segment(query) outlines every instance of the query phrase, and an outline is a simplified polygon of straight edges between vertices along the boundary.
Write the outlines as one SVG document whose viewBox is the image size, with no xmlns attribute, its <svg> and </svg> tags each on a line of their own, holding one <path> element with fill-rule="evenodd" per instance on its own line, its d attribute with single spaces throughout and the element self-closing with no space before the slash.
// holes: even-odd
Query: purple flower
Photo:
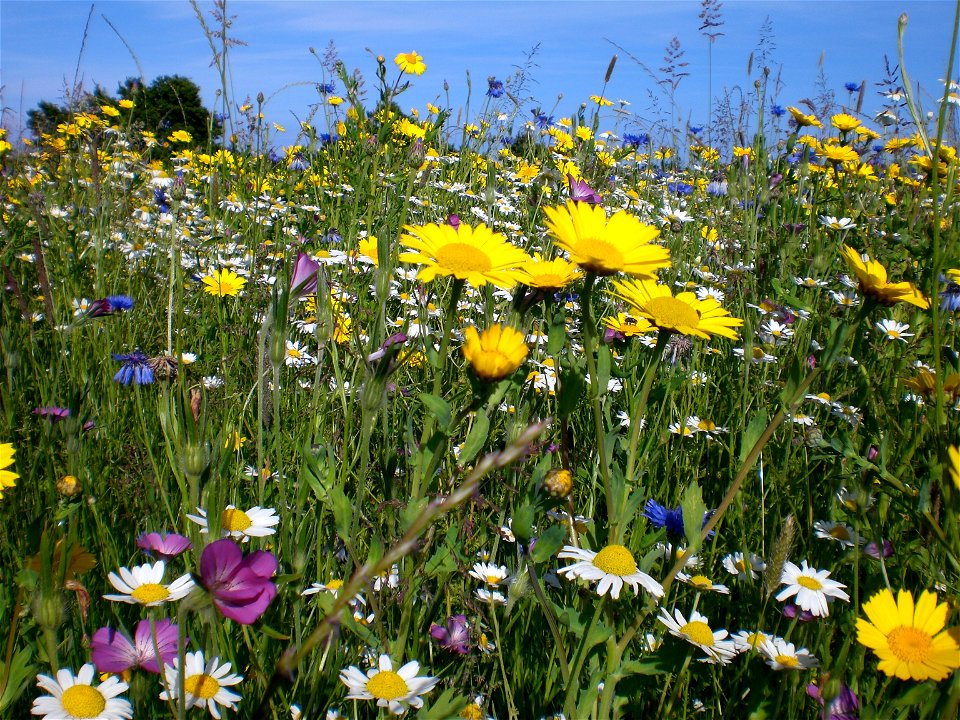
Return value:
<svg viewBox="0 0 960 720">
<path fill-rule="evenodd" d="M 44 406 L 42 407 L 38 407 L 33 410 L 33 414 L 43 417 L 46 417 L 52 423 L 68 418 L 72 414 L 69 408 L 53 406 Z"/>
<path fill-rule="evenodd" d="M 430 634 L 439 643 L 440 647 L 448 651 L 459 654 L 467 654 L 469 650 L 469 638 L 468 625 L 464 615 L 460 614 L 449 617 L 444 627 L 435 623 L 431 625 Z"/>
<path fill-rule="evenodd" d="M 461 222 L 459 216 L 456 214 L 450 214 L 447 218 L 447 224 L 454 228 L 456 230 L 458 230 Z"/>
<path fill-rule="evenodd" d="M 814 620 L 816 616 L 808 610 L 801 610 L 796 605 L 788 604 L 783 607 L 783 614 L 786 618 L 791 619 L 797 618 L 801 622 L 805 623 Z"/>
<path fill-rule="evenodd" d="M 121 673 L 128 670 L 140 668 L 152 673 L 159 674 L 161 665 L 172 663 L 173 658 L 177 656 L 178 626 L 166 619 L 153 622 L 153 630 L 149 620 L 141 620 L 136 627 L 133 641 L 121 633 L 109 627 L 102 627 L 94 633 L 91 643 L 92 660 L 99 672 Z M 156 649 L 154 645 L 154 633 L 156 637 Z"/>
<path fill-rule="evenodd" d="M 487 96 L 494 98 L 498 98 L 502 97 L 505 91 L 504 84 L 503 82 L 498 80 L 491 75 L 488 79 L 488 87 Z"/>
<path fill-rule="evenodd" d="M 114 312 L 130 310 L 133 306 L 133 300 L 129 296 L 123 295 L 115 295 L 95 300 L 91 302 L 85 314 L 89 318 L 93 318 L 105 316 L 113 314 Z"/>
<path fill-rule="evenodd" d="M 290 290 L 292 297 L 297 298 L 317 292 L 319 263 L 314 260 L 307 254 L 300 252 L 297 255 L 290 284 Z"/>
<path fill-rule="evenodd" d="M 567 175 L 567 179 L 569 185 L 570 199 L 577 202 L 584 202 L 590 204 L 599 204 L 601 201 L 601 196 L 594 190 L 583 180 L 575 180 L 572 175 Z"/>
<path fill-rule="evenodd" d="M 838 694 L 826 704 L 824 700 L 821 688 L 815 684 L 807 684 L 806 691 L 808 695 L 818 701 L 820 705 L 825 706 L 821 716 L 821 720 L 858 720 L 859 702 L 854 692 L 847 686 L 841 683 Z"/>
<path fill-rule="evenodd" d="M 154 382 L 154 373 L 149 364 L 149 357 L 138 349 L 131 354 L 112 354 L 113 359 L 122 363 L 120 370 L 116 373 L 113 379 L 125 385 L 130 385 L 131 381 L 138 385 L 150 384 Z"/>
<path fill-rule="evenodd" d="M 864 548 L 863 552 L 871 558 L 879 560 L 881 556 L 880 550 L 876 542 L 869 542 Z M 893 546 L 891 541 L 886 539 L 882 541 L 882 556 L 885 558 L 890 557 L 893 553 Z"/>
<path fill-rule="evenodd" d="M 165 562 L 192 548 L 192 542 L 184 536 L 175 533 L 163 534 L 156 532 L 148 532 L 140 535 L 137 540 L 137 545 L 149 555 Z"/>
<path fill-rule="evenodd" d="M 271 580 L 277 568 L 277 561 L 273 554 L 265 551 L 256 551 L 244 557 L 241 548 L 231 539 L 225 538 L 206 545 L 202 553 L 200 567 L 201 584 L 210 594 L 217 609 L 225 616 L 241 624 L 252 624 L 263 614 L 276 594 L 276 586 Z"/>
</svg>

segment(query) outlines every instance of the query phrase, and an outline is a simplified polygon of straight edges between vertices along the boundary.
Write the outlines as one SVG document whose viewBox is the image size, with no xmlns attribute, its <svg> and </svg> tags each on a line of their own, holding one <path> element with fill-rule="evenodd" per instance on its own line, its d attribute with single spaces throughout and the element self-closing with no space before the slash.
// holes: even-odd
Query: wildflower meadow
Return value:
<svg viewBox="0 0 960 720">
<path fill-rule="evenodd" d="M 954 718 L 960 713 L 960 345 L 960 213 L 956 82 L 947 81 L 924 106 L 902 61 L 867 91 L 787 100 L 761 79 L 735 118 L 719 107 L 710 128 L 643 122 L 605 93 L 617 56 L 573 115 L 557 115 L 516 95 L 517 76 L 475 88 L 471 116 L 452 106 L 405 107 L 405 90 L 430 80 L 428 49 L 378 57 L 375 76 L 363 78 L 329 56 L 316 65 L 318 100 L 291 145 L 276 147 L 259 99 L 230 97 L 229 13 L 223 1 L 213 18 L 197 13 L 224 82 L 203 143 L 176 123 L 159 132 L 136 119 L 136 99 L 93 98 L 37 137 L 1 137 L 0 476 L 0 717 L 52 720 L 143 718 L 539 718 Z M 706 0 L 704 10 L 717 26 L 719 3 Z M 902 21 L 898 43 L 915 42 Z"/>
</svg>

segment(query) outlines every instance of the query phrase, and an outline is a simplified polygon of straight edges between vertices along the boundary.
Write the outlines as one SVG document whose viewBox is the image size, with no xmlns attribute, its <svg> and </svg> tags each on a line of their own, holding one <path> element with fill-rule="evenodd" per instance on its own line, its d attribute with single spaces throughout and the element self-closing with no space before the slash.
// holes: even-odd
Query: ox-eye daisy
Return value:
<svg viewBox="0 0 960 720">
<path fill-rule="evenodd" d="M 700 648 L 706 653 L 707 657 L 699 659 L 703 662 L 714 664 L 727 664 L 738 653 L 732 640 L 727 640 L 728 632 L 723 629 L 714 631 L 710 626 L 708 618 L 702 615 L 695 610 L 691 612 L 689 621 L 685 619 L 683 615 L 678 609 L 674 609 L 673 617 L 666 608 L 661 608 L 658 620 L 667 627 L 670 633 Z"/>
<path fill-rule="evenodd" d="M 130 702 L 118 696 L 128 689 L 128 685 L 115 676 L 111 676 L 97 686 L 92 685 L 95 675 L 95 666 L 89 663 L 82 666 L 75 677 L 69 669 L 62 669 L 57 672 L 56 679 L 45 675 L 37 675 L 37 685 L 50 694 L 34 699 L 31 714 L 42 716 L 44 720 L 77 720 L 81 719 L 104 720 L 117 720 L 133 718 L 133 711 Z"/>
<path fill-rule="evenodd" d="M 557 557 L 574 559 L 579 562 L 559 570 L 559 574 L 572 578 L 581 578 L 591 581 L 599 581 L 597 591 L 600 596 L 605 595 L 609 591 L 612 598 L 617 599 L 625 583 L 636 592 L 640 584 L 657 599 L 664 595 L 663 587 L 649 575 L 638 570 L 635 559 L 630 551 L 623 545 L 611 544 L 597 552 L 568 545 L 561 550 Z"/>
<path fill-rule="evenodd" d="M 828 603 L 836 597 L 849 602 L 849 595 L 841 589 L 846 586 L 829 578 L 830 572 L 826 570 L 818 570 L 808 567 L 806 560 L 802 560 L 802 567 L 797 566 L 791 562 L 787 561 L 781 575 L 781 583 L 788 586 L 775 597 L 779 602 L 794 596 L 796 605 L 818 617 L 825 617 L 829 615 Z"/>
<path fill-rule="evenodd" d="M 817 667 L 818 661 L 816 657 L 810 654 L 806 648 L 797 649 L 794 644 L 780 638 L 773 638 L 759 645 L 759 650 L 765 658 L 768 665 L 775 670 L 802 670 Z"/>
<path fill-rule="evenodd" d="M 230 673 L 231 663 L 220 664 L 219 658 L 213 658 L 205 663 L 202 651 L 194 653 L 187 653 L 185 658 L 183 688 L 185 695 L 185 705 L 187 709 L 194 707 L 206 708 L 214 718 L 221 718 L 219 706 L 234 710 L 241 696 L 227 689 L 243 680 L 242 676 Z M 164 666 L 164 681 L 166 689 L 160 693 L 160 700 L 176 700 L 179 696 L 179 658 L 175 658 L 173 665 Z"/>
<path fill-rule="evenodd" d="M 183 575 L 168 585 L 162 584 L 165 567 L 163 560 L 153 564 L 146 564 L 129 568 L 120 567 L 117 574 L 112 572 L 107 576 L 112 586 L 122 594 L 113 594 L 103 595 L 104 599 L 151 607 L 167 602 L 179 600 L 186 596 L 195 585 L 189 574 Z"/>
<path fill-rule="evenodd" d="M 371 668 L 364 673 L 354 665 L 340 672 L 340 679 L 349 688 L 347 699 L 369 700 L 376 699 L 378 707 L 387 707 L 392 714 L 400 715 L 405 711 L 407 705 L 417 709 L 423 706 L 423 699 L 419 696 L 432 690 L 439 681 L 437 677 L 417 677 L 421 665 L 416 661 L 410 661 L 394 672 L 392 661 L 388 654 L 379 655 L 378 668 Z"/>
<path fill-rule="evenodd" d="M 231 537 L 245 543 L 252 537 L 262 537 L 274 534 L 276 530 L 273 526 L 277 525 L 280 519 L 273 508 L 263 508 L 256 506 L 244 511 L 239 509 L 233 505 L 227 505 L 221 516 L 221 537 Z M 197 508 L 198 515 L 186 515 L 189 519 L 201 526 L 201 533 L 208 533 L 207 513 L 203 508 Z"/>
</svg>

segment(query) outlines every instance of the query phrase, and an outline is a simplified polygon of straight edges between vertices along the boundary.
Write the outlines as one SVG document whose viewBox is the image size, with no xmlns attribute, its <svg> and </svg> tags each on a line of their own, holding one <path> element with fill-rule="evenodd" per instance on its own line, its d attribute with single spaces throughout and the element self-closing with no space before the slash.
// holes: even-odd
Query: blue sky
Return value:
<svg viewBox="0 0 960 720">
<path fill-rule="evenodd" d="M 663 63 L 664 49 L 675 35 L 681 42 L 690 74 L 680 82 L 677 98 L 681 120 L 702 125 L 707 117 L 708 41 L 698 32 L 700 3 L 679 1 L 586 2 L 278 2 L 233 0 L 227 12 L 236 16 L 231 33 L 248 44 L 231 50 L 231 93 L 238 104 L 262 91 L 267 98 L 266 118 L 292 128 L 318 98 L 314 85 L 323 79 L 323 70 L 309 48 L 322 52 L 331 39 L 348 69 L 359 68 L 373 89 L 376 53 L 391 59 L 400 51 L 418 50 L 429 68 L 398 101 L 402 108 L 424 108 L 427 101 L 456 110 L 467 103 L 467 72 L 473 83 L 472 110 L 482 103 L 490 74 L 502 79 L 512 74 L 536 45 L 528 90 L 543 108 L 558 116 L 570 113 L 600 89 L 612 54 L 621 56 L 604 96 L 629 101 L 638 130 L 656 114 L 649 97 L 659 89 L 641 65 L 613 47 L 618 44 L 655 73 Z M 937 80 L 945 76 L 954 3 L 915 0 L 787 2 L 728 0 L 722 4 L 723 34 L 713 46 L 713 96 L 752 90 L 753 78 L 747 75 L 748 57 L 758 44 L 762 24 L 769 17 L 775 47 L 769 65 L 783 82 L 778 101 L 785 106 L 815 94 L 820 58 L 828 86 L 842 103 L 847 97 L 845 82 L 868 82 L 863 112 L 873 115 L 883 103 L 872 84 L 883 78 L 883 54 L 897 64 L 897 18 L 907 12 L 906 63 L 910 77 L 924 87 L 923 103 L 932 110 Z M 1 0 L 0 5 L 0 79 L 5 126 L 17 132 L 26 113 L 42 99 L 58 101 L 76 76 L 88 90 L 98 83 L 113 93 L 124 78 L 138 75 L 138 62 L 147 81 L 164 74 L 182 74 L 198 83 L 210 108 L 220 82 L 211 66 L 211 52 L 190 4 L 184 0 L 96 2 L 84 45 L 84 28 L 91 6 L 90 2 Z M 213 3 L 199 3 L 206 12 Z"/>
</svg>

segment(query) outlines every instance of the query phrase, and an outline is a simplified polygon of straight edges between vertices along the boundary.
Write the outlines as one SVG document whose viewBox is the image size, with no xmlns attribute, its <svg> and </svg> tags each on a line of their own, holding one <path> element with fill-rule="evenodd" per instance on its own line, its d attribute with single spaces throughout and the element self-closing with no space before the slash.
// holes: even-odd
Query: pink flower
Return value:
<svg viewBox="0 0 960 720">
<path fill-rule="evenodd" d="M 271 580 L 277 568 L 277 561 L 273 554 L 265 551 L 256 551 L 244 557 L 241 548 L 231 539 L 225 538 L 206 545 L 202 553 L 200 566 L 201 584 L 210 594 L 217 609 L 225 616 L 241 624 L 251 625 L 263 614 L 276 594 L 276 586 Z"/>
<path fill-rule="evenodd" d="M 293 298 L 298 298 L 315 293 L 318 285 L 318 272 L 320 265 L 308 255 L 298 251 L 290 283 L 290 293 Z"/>
<path fill-rule="evenodd" d="M 177 654 L 178 626 L 167 619 L 154 621 L 152 630 L 150 620 L 141 620 L 136 627 L 133 641 L 121 633 L 109 627 L 103 627 L 96 631 L 91 639 L 92 660 L 99 672 L 121 673 L 131 669 L 140 668 L 152 673 L 159 674 L 161 665 L 170 663 Z M 154 644 L 154 634 L 156 641 L 156 648 Z"/>
</svg>

